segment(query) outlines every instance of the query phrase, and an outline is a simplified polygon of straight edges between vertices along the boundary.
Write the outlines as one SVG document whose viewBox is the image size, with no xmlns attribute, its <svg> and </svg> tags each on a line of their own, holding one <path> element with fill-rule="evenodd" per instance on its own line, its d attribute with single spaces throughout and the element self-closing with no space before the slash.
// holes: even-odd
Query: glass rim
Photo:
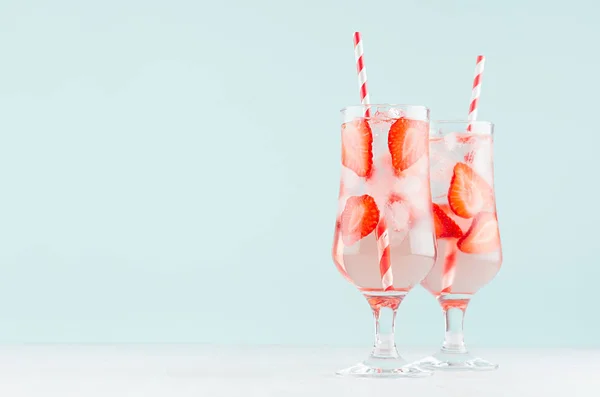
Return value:
<svg viewBox="0 0 600 397">
<path fill-rule="evenodd" d="M 483 121 L 475 120 L 477 121 L 461 120 L 452 120 L 446 119 L 444 120 L 431 120 L 432 125 L 433 124 L 464 124 L 474 124 L 483 125 L 494 126 L 493 122 L 487 121 Z"/>
<path fill-rule="evenodd" d="M 404 104 L 392 103 L 372 103 L 374 104 L 369 104 L 349 105 L 344 107 L 339 111 L 343 113 L 348 110 L 355 109 L 360 109 L 368 107 L 387 107 L 410 108 L 420 108 L 428 112 L 431 110 L 427 106 L 421 105 Z"/>
</svg>

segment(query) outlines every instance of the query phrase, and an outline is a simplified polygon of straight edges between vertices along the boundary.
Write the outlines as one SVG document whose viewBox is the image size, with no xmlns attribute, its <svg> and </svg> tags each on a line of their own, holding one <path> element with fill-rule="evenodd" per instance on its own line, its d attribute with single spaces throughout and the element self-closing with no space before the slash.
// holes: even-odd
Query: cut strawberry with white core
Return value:
<svg viewBox="0 0 600 397">
<path fill-rule="evenodd" d="M 388 138 L 388 146 L 392 159 L 394 170 L 398 174 L 409 168 L 419 160 L 422 156 L 428 152 L 428 137 L 429 127 L 427 122 L 403 118 L 399 118 L 390 128 Z"/>
<path fill-rule="evenodd" d="M 491 212 L 482 212 L 475 217 L 470 228 L 464 236 L 458 240 L 457 245 L 462 252 L 469 253 L 478 254 L 494 252 L 500 248 L 500 241 L 496 214 Z"/>
<path fill-rule="evenodd" d="M 362 196 L 351 196 L 346 202 L 345 208 L 341 215 L 341 224 L 342 240 L 346 246 L 352 245 L 374 231 L 379 221 L 380 212 L 373 198 L 367 194 Z"/>
<path fill-rule="evenodd" d="M 488 209 L 493 205 L 494 198 L 491 186 L 467 164 L 458 162 L 454 167 L 453 174 L 448 193 L 448 200 L 450 207 L 455 214 L 463 218 L 471 218 L 476 214 L 483 210 Z"/>
<path fill-rule="evenodd" d="M 373 166 L 373 138 L 371 129 L 368 123 L 365 119 L 357 119 L 342 125 L 342 164 L 356 173 L 359 177 L 367 177 L 371 174 Z"/>
</svg>

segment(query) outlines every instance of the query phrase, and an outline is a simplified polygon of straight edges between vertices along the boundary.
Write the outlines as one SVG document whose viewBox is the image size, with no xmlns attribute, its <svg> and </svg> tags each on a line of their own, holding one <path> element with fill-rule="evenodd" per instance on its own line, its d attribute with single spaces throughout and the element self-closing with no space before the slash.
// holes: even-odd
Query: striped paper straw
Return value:
<svg viewBox="0 0 600 397">
<path fill-rule="evenodd" d="M 367 106 L 370 102 L 367 85 L 367 80 L 366 69 L 364 63 L 364 54 L 362 40 L 360 32 L 354 32 L 354 49 L 355 57 L 357 68 L 359 89 L 361 104 Z M 365 112 L 365 117 L 370 117 L 370 109 L 366 106 Z"/>
<path fill-rule="evenodd" d="M 389 235 L 385 219 L 385 212 L 381 210 L 381 216 L 376 229 L 376 234 L 379 257 L 380 274 L 384 291 L 387 291 L 393 289 L 393 277 L 390 256 L 390 244 Z"/>
<path fill-rule="evenodd" d="M 385 211 L 380 211 L 380 217 L 379 222 L 376 228 L 376 233 L 380 271 L 382 286 L 385 291 L 393 289 L 393 278 L 390 257 L 390 245 L 389 234 L 385 218 Z M 364 62 L 364 54 L 362 40 L 360 32 L 354 32 L 354 49 L 357 68 L 359 89 L 361 104 L 366 107 L 365 112 L 365 117 L 370 117 L 370 110 L 368 106 L 370 102 L 367 84 L 367 79 L 366 70 Z"/>
<path fill-rule="evenodd" d="M 468 122 L 476 121 L 477 117 L 478 108 L 478 104 L 481 91 L 481 82 L 484 69 L 485 59 L 484 55 L 479 55 L 477 58 L 473 85 L 470 105 L 469 109 Z M 468 131 L 471 127 L 469 124 Z"/>
</svg>

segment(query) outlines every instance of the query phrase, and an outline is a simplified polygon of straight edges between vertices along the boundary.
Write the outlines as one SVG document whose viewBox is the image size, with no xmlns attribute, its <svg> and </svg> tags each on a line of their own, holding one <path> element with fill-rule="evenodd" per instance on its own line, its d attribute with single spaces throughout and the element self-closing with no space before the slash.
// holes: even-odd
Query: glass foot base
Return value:
<svg viewBox="0 0 600 397">
<path fill-rule="evenodd" d="M 373 378 L 399 378 L 403 377 L 416 378 L 429 376 L 433 374 L 433 372 L 426 370 L 415 364 L 410 364 L 401 358 L 395 359 L 373 359 L 371 358 L 353 366 L 336 372 L 337 375 L 342 376 Z"/>
<path fill-rule="evenodd" d="M 421 367 L 428 370 L 446 370 L 450 371 L 454 370 L 481 371 L 497 370 L 498 365 L 480 358 L 475 357 L 468 353 L 452 353 L 441 351 L 438 353 L 419 361 L 417 364 Z"/>
</svg>

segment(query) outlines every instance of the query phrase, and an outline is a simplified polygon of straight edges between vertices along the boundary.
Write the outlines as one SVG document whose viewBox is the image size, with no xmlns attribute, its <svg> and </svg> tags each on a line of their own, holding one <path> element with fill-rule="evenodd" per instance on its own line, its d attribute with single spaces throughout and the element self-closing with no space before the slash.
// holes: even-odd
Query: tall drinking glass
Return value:
<svg viewBox="0 0 600 397">
<path fill-rule="evenodd" d="M 339 372 L 337 374 L 371 377 L 414 377 L 430 375 L 431 372 L 409 364 L 398 355 L 394 338 L 395 317 L 398 307 L 408 292 L 428 274 L 435 261 L 435 244 L 429 180 L 429 112 L 427 108 L 419 106 L 385 104 L 348 107 L 342 110 L 341 143 L 341 181 L 333 247 L 333 259 L 340 273 L 361 291 L 371 308 L 375 321 L 375 342 L 371 355 L 362 362 Z"/>
<path fill-rule="evenodd" d="M 444 313 L 446 326 L 445 338 L 440 352 L 419 362 L 423 367 L 433 369 L 448 369 L 487 370 L 496 369 L 497 365 L 471 355 L 465 347 L 463 335 L 463 320 L 467 306 L 475 293 L 495 277 L 501 266 L 502 256 L 495 202 L 493 171 L 493 123 L 480 121 L 441 121 L 433 123 L 430 140 L 430 155 L 431 167 L 430 176 L 438 255 L 434 267 L 422 282 L 423 286 L 436 297 Z"/>
</svg>

